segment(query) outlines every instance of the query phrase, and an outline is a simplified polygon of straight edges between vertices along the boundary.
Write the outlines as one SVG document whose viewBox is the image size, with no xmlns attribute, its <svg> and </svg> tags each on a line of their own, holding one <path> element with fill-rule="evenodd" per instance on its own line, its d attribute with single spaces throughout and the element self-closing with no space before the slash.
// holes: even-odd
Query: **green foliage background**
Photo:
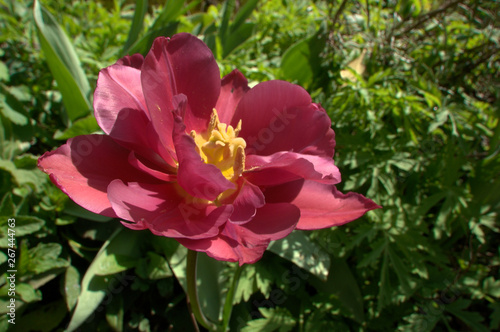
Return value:
<svg viewBox="0 0 500 332">
<path fill-rule="evenodd" d="M 495 331 L 500 325 L 499 223 L 500 201 L 500 148 L 499 139 L 500 51 L 499 2 L 495 0 L 424 0 L 350 1 L 256 0 L 215 2 L 194 0 L 145 1 L 56 1 L 0 0 L 0 248 L 0 331 L 52 331 L 81 328 L 86 331 L 193 331 L 185 298 L 185 250 L 173 240 L 123 228 L 118 221 L 89 213 L 73 203 L 35 167 L 38 156 L 62 144 L 68 137 L 100 131 L 90 109 L 98 71 L 125 54 L 146 53 L 155 37 L 183 31 L 199 35 L 214 52 L 223 75 L 238 67 L 253 84 L 270 79 L 284 79 L 304 86 L 331 116 L 337 140 L 335 160 L 343 175 L 342 191 L 359 191 L 385 207 L 342 227 L 312 232 L 298 232 L 272 245 L 262 260 L 243 269 L 234 303 L 231 331 Z M 201 256 L 199 264 L 200 300 L 209 318 L 218 319 L 236 266 Z M 16 218 L 16 325 L 8 324 L 8 228 L 7 219 Z"/>
</svg>

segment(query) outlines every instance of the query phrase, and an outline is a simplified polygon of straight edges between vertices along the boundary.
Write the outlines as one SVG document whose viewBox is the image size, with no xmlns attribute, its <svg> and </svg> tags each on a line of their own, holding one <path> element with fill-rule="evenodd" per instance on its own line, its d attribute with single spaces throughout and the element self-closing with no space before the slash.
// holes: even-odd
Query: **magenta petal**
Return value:
<svg viewBox="0 0 500 332">
<path fill-rule="evenodd" d="M 331 158 L 319 156 L 300 154 L 292 152 L 279 152 L 269 156 L 248 155 L 246 161 L 246 168 L 249 170 L 244 173 L 246 178 L 251 182 L 257 185 L 263 185 L 267 186 L 280 184 L 300 179 L 304 179 L 313 180 L 324 183 L 335 184 L 341 182 L 341 177 L 340 172 Z"/>
<path fill-rule="evenodd" d="M 86 209 L 96 213 L 112 217 L 116 216 L 107 197 L 107 187 L 114 180 L 150 182 L 155 181 L 153 177 L 134 168 L 128 162 L 129 151 L 116 143 L 110 137 L 102 135 L 86 135 L 72 138 L 65 144 L 53 151 L 45 153 L 38 161 L 38 165 L 41 170 L 50 175 L 50 179 L 75 202 Z"/>
<path fill-rule="evenodd" d="M 137 53 L 130 56 L 125 56 L 117 61 L 116 64 L 133 67 L 134 68 L 140 69 L 144 61 L 144 57 L 141 54 Z"/>
<path fill-rule="evenodd" d="M 132 67 L 115 64 L 100 71 L 96 89 L 94 95 L 94 103 L 95 115 L 98 123 L 105 133 L 110 134 L 115 125 L 126 125 L 130 122 L 137 122 L 140 118 L 140 122 L 136 126 L 145 126 L 149 120 L 145 102 L 141 86 L 140 70 Z M 139 133 L 129 132 L 130 137 Z M 134 114 L 129 114 L 134 110 Z"/>
<path fill-rule="evenodd" d="M 142 184 L 130 181 L 127 185 L 118 179 L 111 182 L 107 188 L 108 198 L 114 210 L 118 217 L 133 222 L 144 222 L 146 225 L 151 222 L 161 213 L 165 213 L 177 208 L 178 205 L 182 200 L 177 191 L 174 184 L 169 183 L 161 184 Z"/>
<path fill-rule="evenodd" d="M 104 69 L 100 72 L 94 96 L 94 101 L 95 115 L 98 123 L 104 132 L 108 134 L 116 141 L 127 148 L 131 149 L 152 160 L 158 154 L 164 159 L 163 163 L 171 165 L 175 164 L 169 152 L 160 144 L 158 144 L 159 138 L 155 131 L 152 127 L 141 87 L 140 70 L 132 67 L 120 65 L 114 65 Z"/>
<path fill-rule="evenodd" d="M 229 223 L 226 224 L 219 236 L 211 239 L 196 240 L 186 239 L 177 239 L 180 243 L 188 248 L 193 250 L 206 252 L 210 256 L 219 260 L 234 261 L 238 261 L 240 265 L 254 263 L 260 259 L 271 241 L 283 238 L 293 231 L 300 216 L 300 212 L 298 208 L 290 204 L 268 204 L 257 210 L 257 213 L 251 221 L 242 226 Z"/>
<path fill-rule="evenodd" d="M 179 195 L 179 189 L 174 183 L 156 184 L 147 184 L 131 183 L 125 184 L 119 180 L 114 180 L 108 187 L 108 197 L 116 214 L 121 218 L 133 223 L 123 223 L 126 227 L 134 229 L 149 229 L 156 235 L 170 237 L 188 237 L 194 239 L 212 237 L 218 234 L 220 226 L 227 221 L 233 210 L 231 206 L 218 207 L 205 204 L 186 203 L 184 198 Z"/>
<path fill-rule="evenodd" d="M 240 188 L 238 193 L 232 204 L 234 208 L 234 211 L 230 218 L 230 221 L 236 224 L 241 224 L 245 223 L 249 221 L 255 216 L 257 209 L 262 207 L 265 203 L 265 199 L 263 194 L 260 188 L 247 181 L 243 178 L 240 178 Z"/>
<path fill-rule="evenodd" d="M 173 139 L 179 164 L 177 177 L 179 185 L 192 196 L 213 201 L 217 198 L 217 196 L 226 190 L 235 188 L 235 185 L 224 177 L 219 169 L 215 166 L 204 162 L 196 150 L 197 148 L 193 138 L 185 133 L 185 127 L 180 116 L 175 114 L 175 126 L 173 134 Z"/>
<path fill-rule="evenodd" d="M 187 97 L 188 103 L 186 110 L 185 122 L 190 130 L 200 132 L 205 129 L 213 109 L 217 101 L 220 89 L 220 73 L 216 62 L 209 48 L 200 40 L 194 36 L 184 33 L 180 33 L 170 38 L 157 38 L 146 58 L 142 70 L 142 86 L 150 114 L 156 130 L 166 148 L 171 147 L 172 143 L 171 137 L 172 127 L 171 111 L 173 110 L 172 100 L 175 95 L 183 94 Z"/>
<path fill-rule="evenodd" d="M 139 170 L 165 182 L 172 182 L 176 180 L 176 175 L 168 172 L 162 171 L 152 167 L 151 165 L 146 165 L 145 162 L 147 161 L 140 159 L 132 150 L 129 155 L 128 161 L 130 164 L 132 166 Z"/>
<path fill-rule="evenodd" d="M 242 73 L 235 69 L 229 74 L 225 76 L 222 80 L 222 84 L 220 92 L 219 98 L 215 107 L 218 113 L 219 118 L 222 123 L 230 123 L 235 111 L 238 104 L 240 100 L 249 89 L 247 80 Z"/>
<path fill-rule="evenodd" d="M 240 134 L 247 142 L 246 154 L 269 155 L 281 151 L 291 151 L 300 152 L 310 146 L 321 142 L 331 129 L 331 120 L 323 109 L 316 104 L 311 103 L 311 99 L 309 95 L 303 88 L 284 81 L 267 81 L 259 84 L 250 90 L 241 98 L 231 122 L 234 127 L 241 118 L 242 128 Z M 322 151 L 321 155 L 328 157 L 333 157 L 333 148 L 329 149 L 321 144 L 328 151 Z"/>
<path fill-rule="evenodd" d="M 297 206 L 301 212 L 301 217 L 296 229 L 309 230 L 327 228 L 344 224 L 354 220 L 362 216 L 368 211 L 381 207 L 369 199 L 359 194 L 351 192 L 344 194 L 337 190 L 334 185 L 320 183 L 313 181 L 296 181 L 294 182 L 268 189 L 266 192 L 266 200 L 270 202 L 288 202 Z"/>
<path fill-rule="evenodd" d="M 159 215 L 152 223 L 147 225 L 153 234 L 161 236 L 180 238 L 186 238 L 194 240 L 210 238 L 215 236 L 219 233 L 219 229 L 223 224 L 227 222 L 229 217 L 233 211 L 232 206 L 228 205 L 218 207 L 211 205 L 207 205 L 187 203 L 180 203 L 178 208 L 168 213 Z"/>
</svg>

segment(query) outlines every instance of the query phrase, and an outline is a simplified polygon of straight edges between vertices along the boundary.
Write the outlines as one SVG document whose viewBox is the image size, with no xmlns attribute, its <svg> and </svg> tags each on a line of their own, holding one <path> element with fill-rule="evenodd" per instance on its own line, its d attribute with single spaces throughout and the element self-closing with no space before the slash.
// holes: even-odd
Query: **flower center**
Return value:
<svg viewBox="0 0 500 332">
<path fill-rule="evenodd" d="M 236 128 L 224 123 L 220 123 L 217 112 L 214 108 L 207 131 L 198 135 L 194 130 L 190 133 L 194 140 L 198 148 L 198 152 L 204 161 L 215 166 L 220 169 L 225 178 L 231 181 L 236 180 L 242 173 L 244 169 L 246 141 L 238 135 L 241 130 L 241 119 Z"/>
</svg>

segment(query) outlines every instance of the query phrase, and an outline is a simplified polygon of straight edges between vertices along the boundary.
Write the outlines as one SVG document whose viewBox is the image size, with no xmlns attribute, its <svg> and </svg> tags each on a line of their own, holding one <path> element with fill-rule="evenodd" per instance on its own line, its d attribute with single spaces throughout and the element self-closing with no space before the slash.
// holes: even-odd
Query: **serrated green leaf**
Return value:
<svg viewBox="0 0 500 332">
<path fill-rule="evenodd" d="M 449 312 L 459 319 L 465 323 L 475 331 L 482 332 L 487 332 L 490 330 L 481 323 L 484 319 L 478 312 L 467 310 L 471 303 L 471 300 L 459 299 L 454 302 L 448 304 L 444 307 L 445 311 Z"/>
<path fill-rule="evenodd" d="M 328 273 L 330 265 L 330 258 L 326 252 L 318 245 L 313 242 L 301 231 L 294 231 L 285 238 L 277 241 L 272 242 L 269 246 L 268 250 L 292 262 L 298 266 L 324 280 L 328 277 Z"/>
<path fill-rule="evenodd" d="M 247 322 L 247 326 L 246 326 L 240 331 L 245 332 L 271 332 L 275 331 L 284 332 L 290 331 L 296 324 L 296 321 L 289 311 L 284 308 L 278 307 L 276 308 L 259 308 L 259 311 L 263 314 L 264 318 L 254 320 Z"/>
<path fill-rule="evenodd" d="M 238 285 L 235 292 L 234 301 L 235 304 L 239 303 L 243 300 L 244 301 L 249 301 L 250 297 L 256 290 L 255 276 L 256 272 L 255 265 L 247 265 L 243 270 L 240 275 Z"/>
</svg>

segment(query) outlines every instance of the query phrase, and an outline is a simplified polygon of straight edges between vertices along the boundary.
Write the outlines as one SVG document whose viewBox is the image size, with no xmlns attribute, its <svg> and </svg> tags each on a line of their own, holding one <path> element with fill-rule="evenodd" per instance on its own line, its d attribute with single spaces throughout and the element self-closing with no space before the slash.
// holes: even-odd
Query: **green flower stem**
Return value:
<svg viewBox="0 0 500 332">
<path fill-rule="evenodd" d="M 198 323 L 210 331 L 219 331 L 216 325 L 209 321 L 207 319 L 202 312 L 198 298 L 196 278 L 197 264 L 197 252 L 192 250 L 188 250 L 187 259 L 186 273 L 187 277 L 187 291 L 190 304 L 193 313 Z"/>
<path fill-rule="evenodd" d="M 223 332 L 227 331 L 232 311 L 233 305 L 234 296 L 239 280 L 241 273 L 243 269 L 243 266 L 238 266 L 236 270 L 230 287 L 226 296 L 226 298 L 223 310 L 223 325 L 222 330 Z"/>
</svg>

